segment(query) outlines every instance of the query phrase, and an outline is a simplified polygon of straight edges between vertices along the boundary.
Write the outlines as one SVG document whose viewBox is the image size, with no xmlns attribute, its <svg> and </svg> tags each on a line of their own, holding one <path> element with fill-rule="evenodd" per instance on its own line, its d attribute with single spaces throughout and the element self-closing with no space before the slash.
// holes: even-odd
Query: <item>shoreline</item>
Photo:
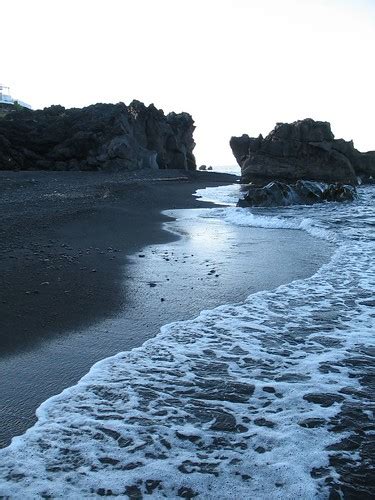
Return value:
<svg viewBox="0 0 375 500">
<path fill-rule="evenodd" d="M 175 222 L 162 211 L 209 207 L 214 205 L 194 199 L 192 195 L 198 188 L 216 184 L 208 182 L 206 174 L 198 180 L 134 183 L 131 187 L 114 182 L 118 199 L 114 199 L 112 194 L 99 201 L 94 212 L 84 203 L 77 203 L 74 215 L 66 211 L 60 225 L 53 228 L 56 239 L 54 248 L 63 248 L 65 267 L 57 269 L 60 274 L 71 267 L 73 276 L 77 269 L 74 259 L 87 262 L 84 274 L 85 282 L 76 279 L 77 293 L 88 292 L 78 304 L 78 313 L 82 314 L 82 304 L 91 306 L 83 311 L 88 321 L 77 321 L 71 299 L 53 303 L 52 312 L 63 314 L 72 313 L 55 331 L 48 328 L 32 343 L 25 348 L 25 344 L 0 358 L 0 373 L 3 379 L 2 400 L 0 446 L 7 446 L 12 436 L 22 433 L 35 422 L 34 411 L 43 401 L 78 381 L 96 361 L 125 350 L 131 350 L 157 334 L 161 326 L 171 322 L 195 317 L 201 310 L 245 299 L 249 294 L 310 275 L 321 266 L 331 253 L 329 246 L 300 232 L 293 231 L 293 238 L 284 230 L 232 228 L 232 234 L 223 238 L 223 223 L 211 221 L 210 245 L 216 240 L 221 248 L 202 247 L 202 239 L 191 237 L 207 233 L 207 221 L 187 221 L 183 216 Z M 278 250 L 264 262 L 265 249 L 270 249 L 276 237 L 279 241 Z M 185 237 L 165 231 L 165 225 L 179 225 Z M 305 242 L 313 249 L 314 259 L 301 254 Z M 40 302 L 44 295 L 38 292 L 33 299 Z M 92 249 L 87 255 L 81 250 L 86 246 Z M 211 272 L 214 266 L 218 267 L 217 278 Z M 25 325 L 25 317 L 20 314 L 19 323 Z M 44 230 L 49 231 L 48 222 L 44 220 Z M 37 311 L 41 319 L 45 308 Z M 95 229 L 90 234 L 87 230 L 88 226 Z M 51 297 L 46 296 L 47 303 L 51 304 Z M 34 276 L 23 273 L 29 279 Z M 16 254 L 16 260 L 23 259 Z M 107 302 L 102 305 L 103 296 Z"/>
<path fill-rule="evenodd" d="M 118 277 L 122 266 L 126 264 L 126 255 L 137 251 L 147 244 L 172 241 L 176 236 L 161 234 L 161 224 L 169 218 L 160 211 L 173 208 L 209 206 L 190 196 L 200 187 L 224 183 L 235 176 L 199 175 L 177 171 L 149 171 L 126 174 L 46 172 L 0 172 L 1 191 L 0 208 L 2 215 L 0 222 L 0 274 L 5 285 L 0 292 L 0 315 L 2 322 L 0 333 L 0 357 L 19 351 L 20 347 L 31 349 L 40 338 L 58 336 L 63 332 L 92 324 L 119 311 L 122 306 L 119 296 L 121 284 Z M 166 200 L 160 199 L 165 189 Z"/>
</svg>

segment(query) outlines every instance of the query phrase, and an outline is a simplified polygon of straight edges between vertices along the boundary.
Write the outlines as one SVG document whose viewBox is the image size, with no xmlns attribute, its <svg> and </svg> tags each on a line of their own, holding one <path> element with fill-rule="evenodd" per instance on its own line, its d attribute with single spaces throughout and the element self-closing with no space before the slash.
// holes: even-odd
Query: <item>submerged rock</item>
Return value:
<svg viewBox="0 0 375 500">
<path fill-rule="evenodd" d="M 259 187 L 249 186 L 248 190 L 244 198 L 239 200 L 237 206 L 243 207 L 254 206 L 266 207 L 277 206 L 286 206 L 298 204 L 310 204 L 328 201 L 338 202 L 347 201 L 353 201 L 356 196 L 356 191 L 354 187 L 350 185 L 334 184 L 327 184 L 302 180 L 292 185 L 276 181 L 270 183 L 263 187 Z"/>
<path fill-rule="evenodd" d="M 346 141 L 342 139 L 335 139 L 328 122 L 315 121 L 311 119 L 306 119 L 290 123 L 278 123 L 274 129 L 264 138 L 260 134 L 256 139 L 245 135 L 231 138 L 230 145 L 237 162 L 241 166 L 242 183 L 255 182 L 263 184 L 271 180 L 294 181 L 301 179 L 328 182 L 337 182 L 356 185 L 359 177 L 362 182 L 371 182 L 375 177 L 375 152 L 362 153 L 355 149 L 352 141 Z"/>
<path fill-rule="evenodd" d="M 96 104 L 80 109 L 75 108 L 67 109 L 61 106 L 52 106 L 43 110 L 19 110 L 13 111 L 0 119 L 0 170 L 134 170 L 142 168 L 196 170 L 196 165 L 193 151 L 195 144 L 193 139 L 194 123 L 192 117 L 187 113 L 171 113 L 166 115 L 152 104 L 147 107 L 139 101 L 133 101 L 128 107 L 124 103 L 112 104 Z"/>
</svg>

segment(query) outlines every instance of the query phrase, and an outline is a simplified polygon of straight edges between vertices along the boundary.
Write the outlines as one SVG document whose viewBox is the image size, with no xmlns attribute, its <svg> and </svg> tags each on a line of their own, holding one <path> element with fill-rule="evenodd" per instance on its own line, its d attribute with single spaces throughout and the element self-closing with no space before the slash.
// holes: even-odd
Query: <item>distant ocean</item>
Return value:
<svg viewBox="0 0 375 500">
<path fill-rule="evenodd" d="M 234 165 L 227 165 L 213 166 L 213 171 L 218 172 L 227 173 L 237 175 L 241 175 L 241 171 L 240 167 L 236 164 L 232 164 Z"/>
<path fill-rule="evenodd" d="M 101 361 L 76 385 L 44 403 L 38 410 L 38 423 L 23 436 L 14 439 L 10 447 L 0 451 L 0 496 L 32 498 L 38 495 L 77 498 L 113 494 L 125 498 L 151 495 L 155 498 L 191 498 L 200 494 L 203 499 L 300 499 L 328 498 L 331 491 L 337 491 L 337 499 L 353 493 L 364 500 L 375 494 L 371 440 L 374 434 L 373 391 L 372 385 L 375 320 L 375 186 L 360 187 L 358 200 L 353 203 L 262 209 L 237 208 L 239 185 L 202 189 L 196 195 L 204 199 L 229 205 L 200 211 L 198 216 L 223 219 L 226 223 L 248 227 L 283 228 L 306 231 L 314 237 L 328 240 L 337 246 L 333 258 L 312 277 L 251 295 L 243 303 L 226 305 L 201 313 L 197 319 L 165 325 L 159 335 L 138 348 Z"/>
</svg>

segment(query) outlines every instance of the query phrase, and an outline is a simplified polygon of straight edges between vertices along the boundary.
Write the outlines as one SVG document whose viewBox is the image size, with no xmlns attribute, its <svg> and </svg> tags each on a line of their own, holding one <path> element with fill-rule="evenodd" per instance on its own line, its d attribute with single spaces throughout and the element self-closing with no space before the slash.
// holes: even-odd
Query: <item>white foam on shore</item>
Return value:
<svg viewBox="0 0 375 500">
<path fill-rule="evenodd" d="M 31 498 L 46 496 L 70 498 L 90 497 L 106 493 L 123 497 L 152 494 L 154 498 L 198 495 L 206 499 L 256 498 L 263 499 L 327 498 L 329 483 L 340 480 L 329 462 L 329 447 L 347 436 L 346 430 L 331 432 L 332 421 L 344 405 L 358 403 L 353 391 L 361 389 L 359 375 L 350 361 L 365 356 L 374 331 L 374 314 L 370 302 L 375 287 L 373 217 L 367 200 L 350 205 L 316 207 L 255 213 L 232 207 L 201 212 L 201 216 L 220 217 L 229 223 L 260 227 L 299 229 L 337 242 L 338 248 L 332 260 L 309 279 L 295 281 L 271 291 L 257 292 L 240 304 L 224 305 L 210 311 L 204 311 L 195 319 L 163 326 L 159 335 L 138 348 L 101 361 L 75 386 L 48 400 L 37 411 L 38 423 L 24 435 L 14 439 L 9 447 L 0 451 L 0 496 Z M 359 458 L 355 451 L 346 451 L 347 457 L 355 462 Z M 366 401 L 361 401 L 362 411 L 369 411 Z M 315 469 L 324 470 L 319 476 L 310 474 Z"/>
</svg>

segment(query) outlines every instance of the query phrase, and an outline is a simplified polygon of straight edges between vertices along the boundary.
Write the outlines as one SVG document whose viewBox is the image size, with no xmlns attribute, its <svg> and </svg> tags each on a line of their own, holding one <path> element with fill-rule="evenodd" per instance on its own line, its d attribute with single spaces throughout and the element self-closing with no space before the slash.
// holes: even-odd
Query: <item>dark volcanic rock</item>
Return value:
<svg viewBox="0 0 375 500">
<path fill-rule="evenodd" d="M 61 106 L 52 106 L 43 110 L 31 111 L 26 109 L 13 111 L 0 119 L 0 170 L 133 170 L 141 168 L 151 168 L 195 170 L 196 166 L 193 151 L 195 144 L 193 139 L 194 123 L 192 117 L 186 113 L 165 115 L 153 105 L 147 107 L 139 101 L 133 101 L 128 107 L 124 103 L 112 104 L 96 104 L 80 109 L 66 109 Z"/>
<path fill-rule="evenodd" d="M 310 204 L 328 201 L 353 201 L 356 196 L 356 191 L 354 187 L 350 185 L 332 184 L 327 184 L 301 180 L 296 183 L 291 185 L 276 181 L 270 183 L 263 187 L 259 187 L 249 186 L 248 190 L 244 198 L 239 200 L 238 206 L 242 207 L 255 206 L 269 207 L 272 206 L 285 206 L 299 204 Z"/>
<path fill-rule="evenodd" d="M 243 183 L 253 182 L 263 184 L 271 180 L 293 181 L 301 179 L 328 182 L 337 182 L 355 185 L 359 176 L 363 182 L 371 182 L 375 177 L 375 152 L 362 153 L 355 149 L 352 141 L 347 142 L 342 139 L 335 139 L 328 122 L 315 121 L 311 119 L 305 119 L 290 124 L 286 123 L 278 123 L 267 137 L 252 138 L 247 135 L 231 138 L 230 143 L 233 153 L 241 169 Z"/>
</svg>

